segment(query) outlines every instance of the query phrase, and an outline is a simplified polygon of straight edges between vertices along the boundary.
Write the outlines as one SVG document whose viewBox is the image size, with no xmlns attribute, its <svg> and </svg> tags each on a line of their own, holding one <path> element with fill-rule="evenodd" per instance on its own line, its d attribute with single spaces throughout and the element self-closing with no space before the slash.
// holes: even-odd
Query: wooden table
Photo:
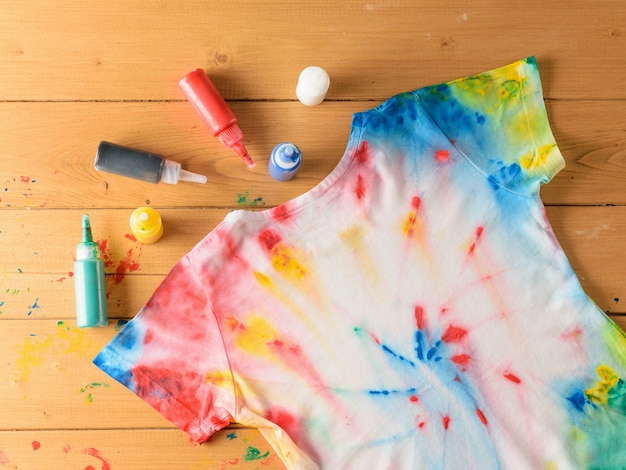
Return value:
<svg viewBox="0 0 626 470">
<path fill-rule="evenodd" d="M 22 0 L 0 2 L 0 397 L 0 469 L 127 469 L 284 468 L 258 431 L 233 424 L 202 446 L 190 446 L 186 436 L 147 405 L 93 366 L 90 359 L 142 306 L 172 266 L 232 209 L 273 207 L 312 188 L 337 164 L 345 147 L 353 113 L 373 107 L 394 94 L 504 65 L 532 54 L 537 57 L 552 127 L 568 166 L 541 192 L 553 227 L 589 295 L 622 327 L 626 327 L 626 10 L 623 0 L 573 0 L 569 2 L 457 1 L 237 1 Z M 101 330 L 76 328 L 72 272 L 82 213 L 89 213 L 106 262 L 109 326 Z M 253 171 L 210 136 L 176 85 L 179 79 L 194 68 L 204 68 L 238 116 L 246 144 L 258 164 Z M 94 171 L 94 154 L 101 139 L 166 155 L 191 171 L 208 175 L 209 184 L 153 185 Z M 270 150 L 281 141 L 297 142 L 305 157 L 296 180 L 278 184 L 266 173 Z M 310 64 L 325 67 L 332 81 L 325 103 L 307 108 L 294 98 L 299 71 Z M 128 221 L 131 211 L 146 204 L 157 209 L 164 219 L 165 235 L 156 245 L 143 245 L 131 239 Z"/>
</svg>

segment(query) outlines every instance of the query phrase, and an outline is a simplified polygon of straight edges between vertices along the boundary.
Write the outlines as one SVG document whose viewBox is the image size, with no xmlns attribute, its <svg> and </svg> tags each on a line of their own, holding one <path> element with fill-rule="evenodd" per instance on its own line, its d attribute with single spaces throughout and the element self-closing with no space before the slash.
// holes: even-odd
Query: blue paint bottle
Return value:
<svg viewBox="0 0 626 470">
<path fill-rule="evenodd" d="M 76 261 L 74 265 L 74 275 L 76 302 L 76 310 L 77 326 L 81 328 L 88 327 L 103 327 L 108 325 L 104 264 L 103 260 L 100 258 L 98 244 L 93 241 L 91 230 L 89 215 L 84 214 L 82 218 L 82 242 L 77 245 L 76 252 Z"/>
<path fill-rule="evenodd" d="M 285 142 L 277 145 L 272 151 L 268 166 L 270 175 L 276 180 L 281 181 L 287 181 L 293 178 L 297 172 L 301 163 L 302 157 L 300 149 L 292 143 Z"/>
</svg>

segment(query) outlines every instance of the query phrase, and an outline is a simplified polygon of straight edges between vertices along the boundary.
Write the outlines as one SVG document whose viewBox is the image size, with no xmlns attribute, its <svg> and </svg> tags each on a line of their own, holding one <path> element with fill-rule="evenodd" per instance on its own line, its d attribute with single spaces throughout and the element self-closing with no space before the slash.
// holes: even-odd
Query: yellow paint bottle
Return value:
<svg viewBox="0 0 626 470">
<path fill-rule="evenodd" d="M 148 207 L 139 207 L 131 214 L 130 221 L 130 228 L 137 241 L 147 244 L 151 244 L 157 242 L 163 234 L 163 226 L 161 217 L 155 209 Z"/>
</svg>

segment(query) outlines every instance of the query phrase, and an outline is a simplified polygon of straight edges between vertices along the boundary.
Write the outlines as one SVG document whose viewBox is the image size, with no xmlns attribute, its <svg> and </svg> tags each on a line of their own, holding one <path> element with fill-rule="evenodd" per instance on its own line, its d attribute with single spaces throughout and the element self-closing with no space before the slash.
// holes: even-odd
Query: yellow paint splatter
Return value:
<svg viewBox="0 0 626 470">
<path fill-rule="evenodd" d="M 64 323 L 58 323 L 56 331 L 56 338 L 59 345 L 63 344 L 62 351 L 67 354 L 88 355 L 94 348 L 94 344 L 92 338 L 88 336 L 85 330 L 76 328 L 72 328 Z"/>
<path fill-rule="evenodd" d="M 47 358 L 47 353 L 51 346 L 54 339 L 53 336 L 49 336 L 42 340 L 34 338 L 28 338 L 22 345 L 18 345 L 18 357 L 15 362 L 15 366 L 17 370 L 16 379 L 19 383 L 24 383 L 28 380 L 33 369 L 42 365 L 43 361 Z"/>
<path fill-rule="evenodd" d="M 21 384 L 27 382 L 33 370 L 42 365 L 45 361 L 60 355 L 67 355 L 90 356 L 95 353 L 98 347 L 88 335 L 86 331 L 77 328 L 73 328 L 61 320 L 57 323 L 54 334 L 51 334 L 42 339 L 31 337 L 27 338 L 22 344 L 17 346 L 17 358 L 15 362 L 16 371 L 15 376 L 16 381 Z"/>
<path fill-rule="evenodd" d="M 608 395 L 612 388 L 617 384 L 620 379 L 619 377 L 612 368 L 606 365 L 601 365 L 595 370 L 600 378 L 595 387 L 589 389 L 585 391 L 585 394 L 590 401 L 600 404 L 607 404 L 608 400 Z"/>
</svg>

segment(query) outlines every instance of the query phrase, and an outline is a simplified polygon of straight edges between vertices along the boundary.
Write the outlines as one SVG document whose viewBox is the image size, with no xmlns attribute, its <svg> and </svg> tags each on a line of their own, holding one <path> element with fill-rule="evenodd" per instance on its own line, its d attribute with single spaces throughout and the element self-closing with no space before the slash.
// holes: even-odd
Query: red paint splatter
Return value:
<svg viewBox="0 0 626 470">
<path fill-rule="evenodd" d="M 485 425 L 489 424 L 485 416 L 481 410 L 477 408 L 476 413 L 481 422 Z"/>
<path fill-rule="evenodd" d="M 136 237 L 132 234 L 125 234 L 125 238 L 126 238 L 134 242 L 138 242 L 137 241 Z"/>
<path fill-rule="evenodd" d="M 101 470 L 110 470 L 110 464 L 102 455 L 100 451 L 94 448 L 86 448 L 81 452 L 84 454 L 89 455 L 101 461 L 102 465 Z M 95 470 L 95 468 L 91 466 L 85 468 L 90 468 Z"/>
<path fill-rule="evenodd" d="M 73 277 L 74 275 L 74 273 L 72 272 L 68 272 L 68 277 Z"/>
<path fill-rule="evenodd" d="M 139 264 L 137 258 L 133 258 L 133 250 L 132 248 L 127 251 L 125 258 L 120 261 L 116 269 L 115 274 L 113 277 L 113 281 L 115 285 L 119 284 L 124 278 L 127 272 L 133 272 L 139 269 Z"/>
<path fill-rule="evenodd" d="M 503 375 L 505 378 L 516 384 L 520 384 L 521 383 L 521 379 L 517 376 L 514 374 L 510 372 L 505 372 Z"/>
<path fill-rule="evenodd" d="M 467 366 L 469 363 L 471 358 L 469 355 L 465 354 L 456 354 L 458 355 L 453 355 L 450 359 L 453 363 L 463 367 Z"/>
<path fill-rule="evenodd" d="M 450 417 L 448 416 L 444 416 L 442 420 L 442 423 L 445 430 L 447 430 L 449 426 L 450 421 Z"/>
<path fill-rule="evenodd" d="M 258 238 L 262 245 L 270 252 L 282 239 L 280 235 L 270 229 L 266 229 L 261 232 L 258 236 Z"/>
<path fill-rule="evenodd" d="M 451 325 L 450 324 L 442 336 L 442 341 L 446 343 L 456 343 L 462 341 L 465 336 L 466 336 L 467 332 L 465 329 Z"/>
<path fill-rule="evenodd" d="M 21 176 L 20 179 L 22 183 L 29 183 L 30 181 L 30 177 L 28 176 Z"/>
<path fill-rule="evenodd" d="M 32 445 L 33 450 L 36 451 L 40 449 L 41 445 L 42 444 L 38 441 L 32 441 L 31 445 Z"/>
<path fill-rule="evenodd" d="M 423 429 L 426 423 L 423 421 L 422 421 L 418 423 L 418 427 L 421 429 Z"/>
<path fill-rule="evenodd" d="M 420 208 L 422 202 L 420 197 L 418 196 L 413 196 L 412 200 L 411 201 L 411 207 L 415 210 L 419 209 L 419 206 Z"/>
<path fill-rule="evenodd" d="M 8 457 L 1 448 L 0 450 L 0 465 L 7 465 L 11 462 L 10 461 Z"/>
<path fill-rule="evenodd" d="M 419 399 L 417 396 L 413 395 L 411 395 L 409 399 L 412 403 L 416 403 L 420 400 Z"/>
<path fill-rule="evenodd" d="M 445 162 L 449 160 L 449 151 L 444 149 L 439 149 L 441 150 L 437 150 L 435 154 L 435 158 L 437 162 L 441 163 Z"/>
<path fill-rule="evenodd" d="M 104 239 L 106 240 L 99 240 L 97 241 L 99 248 L 100 255 L 102 258 L 104 262 L 105 268 L 109 268 L 109 267 L 113 266 L 114 263 L 108 248 L 108 240 Z"/>
<path fill-rule="evenodd" d="M 424 317 L 424 310 L 422 306 L 416 306 L 414 310 L 415 321 L 417 329 L 422 330 L 424 327 L 425 320 Z"/>
<path fill-rule="evenodd" d="M 70 453 L 72 449 L 71 445 L 68 444 L 66 445 L 62 448 L 62 450 L 65 454 L 66 453 Z"/>
<path fill-rule="evenodd" d="M 360 173 L 357 177 L 357 182 L 354 191 L 356 195 L 359 200 L 362 200 L 365 195 L 366 188 L 365 187 L 363 176 Z"/>
</svg>

